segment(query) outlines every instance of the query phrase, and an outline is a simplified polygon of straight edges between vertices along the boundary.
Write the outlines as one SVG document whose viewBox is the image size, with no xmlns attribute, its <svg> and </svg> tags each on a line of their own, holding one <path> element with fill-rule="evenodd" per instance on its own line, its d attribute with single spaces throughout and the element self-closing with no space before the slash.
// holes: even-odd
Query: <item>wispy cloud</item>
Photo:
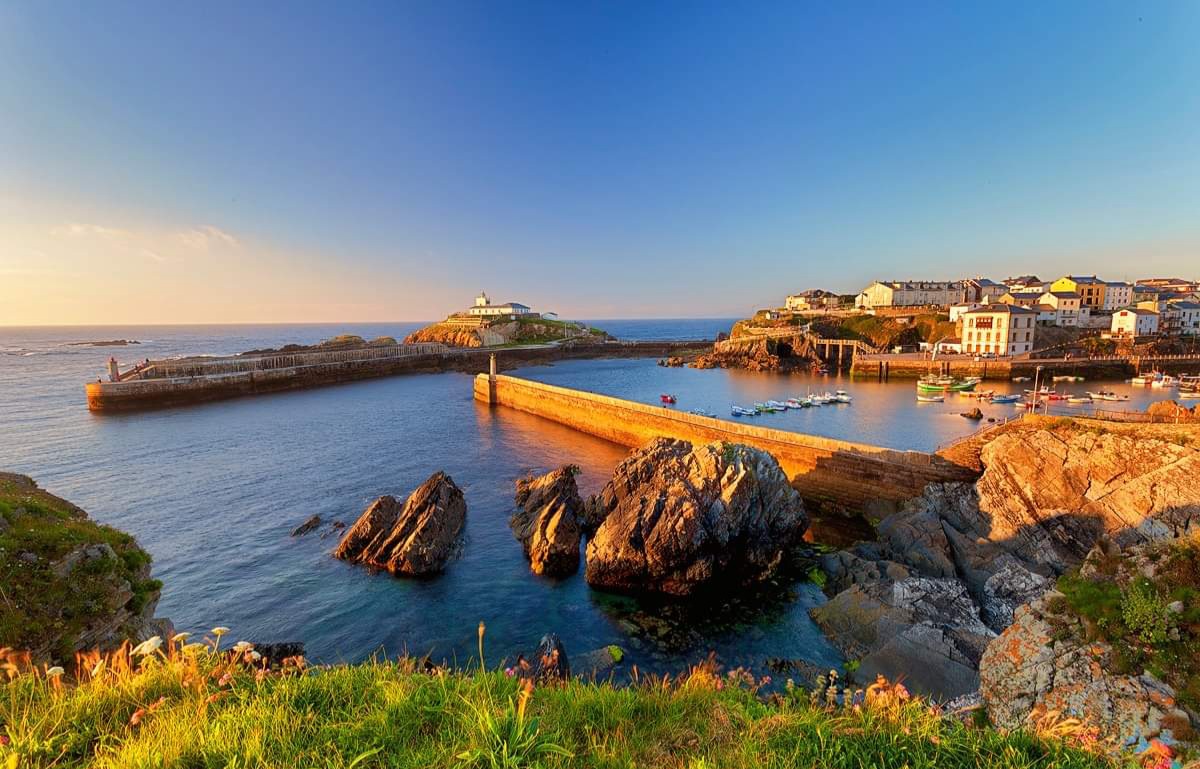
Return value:
<svg viewBox="0 0 1200 769">
<path fill-rule="evenodd" d="M 70 222 L 54 228 L 49 232 L 54 238 L 101 244 L 124 253 L 161 263 L 185 257 L 184 251 L 206 253 L 219 249 L 239 248 L 241 244 L 236 236 L 214 225 L 200 225 L 178 231 L 140 231 L 92 223 Z"/>
<path fill-rule="evenodd" d="M 175 238 L 181 243 L 189 248 L 200 251 L 207 251 L 213 246 L 237 247 L 241 244 L 236 237 L 231 234 L 212 225 L 203 225 L 176 234 Z"/>
</svg>

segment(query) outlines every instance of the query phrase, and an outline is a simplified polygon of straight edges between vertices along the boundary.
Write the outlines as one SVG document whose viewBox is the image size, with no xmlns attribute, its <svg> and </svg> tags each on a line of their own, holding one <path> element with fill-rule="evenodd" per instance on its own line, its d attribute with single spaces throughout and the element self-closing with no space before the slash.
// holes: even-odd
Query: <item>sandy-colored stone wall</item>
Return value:
<svg viewBox="0 0 1200 769">
<path fill-rule="evenodd" d="M 927 483 L 957 480 L 974 480 L 976 472 L 929 453 L 896 450 L 693 415 L 671 409 L 499 375 L 490 394 L 488 376 L 483 373 L 476 378 L 475 396 L 478 400 L 531 413 L 622 445 L 636 447 L 662 435 L 697 442 L 725 441 L 749 444 L 773 453 L 798 489 L 808 498 L 856 508 L 875 500 L 899 501 L 918 495 Z"/>
</svg>

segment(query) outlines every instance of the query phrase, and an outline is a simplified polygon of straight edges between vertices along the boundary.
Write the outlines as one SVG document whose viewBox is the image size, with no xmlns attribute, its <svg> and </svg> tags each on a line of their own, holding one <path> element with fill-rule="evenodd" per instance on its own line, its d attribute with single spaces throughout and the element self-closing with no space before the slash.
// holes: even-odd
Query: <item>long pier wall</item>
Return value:
<svg viewBox="0 0 1200 769">
<path fill-rule="evenodd" d="M 751 445 L 773 453 L 798 490 L 809 499 L 855 509 L 877 500 L 901 501 L 920 494 L 928 482 L 973 481 L 978 472 L 933 454 L 897 450 L 704 417 L 579 390 L 568 389 L 509 376 L 481 374 L 475 378 L 474 393 L 477 400 L 530 413 L 622 445 L 637 447 L 657 437 L 679 438 L 693 442 L 727 441 Z"/>
<path fill-rule="evenodd" d="M 85 385 L 88 407 L 92 412 L 113 413 L 194 404 L 237 397 L 326 386 L 366 379 L 404 374 L 433 373 L 448 371 L 475 372 L 488 366 L 489 356 L 497 351 L 486 348 L 459 348 L 437 353 L 387 357 L 371 350 L 369 357 L 359 358 L 350 351 L 267 356 L 252 356 L 217 359 L 188 359 L 184 361 L 153 363 L 168 373 L 178 375 L 91 382 Z M 585 345 L 547 346 L 505 349 L 499 356 L 505 368 L 576 358 L 632 357 L 663 357 L 695 349 L 708 349 L 712 342 L 629 342 Z M 296 365 L 277 365 L 280 361 Z"/>
</svg>

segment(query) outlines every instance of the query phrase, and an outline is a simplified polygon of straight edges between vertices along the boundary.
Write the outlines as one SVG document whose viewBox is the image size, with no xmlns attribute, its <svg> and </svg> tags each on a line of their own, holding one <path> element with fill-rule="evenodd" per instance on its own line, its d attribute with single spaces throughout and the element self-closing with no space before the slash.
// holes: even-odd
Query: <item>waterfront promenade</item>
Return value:
<svg viewBox="0 0 1200 769">
<path fill-rule="evenodd" d="M 1100 378 L 1123 379 L 1142 371 L 1154 369 L 1174 374 L 1200 371 L 1200 354 L 1172 355 L 1088 356 L 1039 358 L 1030 356 L 988 357 L 966 354 L 938 354 L 934 356 L 926 352 L 912 353 L 863 353 L 855 356 L 850 371 L 852 375 L 877 377 L 884 380 L 891 378 L 915 378 L 930 373 L 959 376 L 977 376 L 987 379 L 1009 379 L 1015 376 L 1034 376 L 1039 366 L 1045 375 L 1074 374 L 1093 379 Z"/>
</svg>

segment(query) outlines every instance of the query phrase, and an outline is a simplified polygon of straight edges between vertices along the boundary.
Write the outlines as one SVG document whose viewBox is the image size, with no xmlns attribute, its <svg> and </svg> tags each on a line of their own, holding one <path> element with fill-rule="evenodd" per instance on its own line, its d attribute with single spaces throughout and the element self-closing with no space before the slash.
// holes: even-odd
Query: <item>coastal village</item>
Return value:
<svg viewBox="0 0 1200 769">
<path fill-rule="evenodd" d="M 1078 330 L 1073 339 L 1093 337 L 1112 343 L 1094 347 L 1110 351 L 1139 345 L 1192 340 L 1200 335 L 1200 281 L 1175 278 L 1150 278 L 1133 283 L 1105 280 L 1096 276 L 1067 275 L 1048 282 L 1030 274 L 998 282 L 982 277 L 950 281 L 876 280 L 856 295 L 841 295 L 815 288 L 787 296 L 782 307 L 760 311 L 755 319 L 770 321 L 832 315 L 864 315 L 887 318 L 902 324 L 929 313 L 945 314 L 955 331 L 921 343 L 919 351 L 999 357 L 1020 356 L 1042 348 L 1039 332 L 1050 328 Z M 1055 333 L 1056 345 L 1064 338 Z M 896 348 L 893 352 L 913 352 Z"/>
</svg>

